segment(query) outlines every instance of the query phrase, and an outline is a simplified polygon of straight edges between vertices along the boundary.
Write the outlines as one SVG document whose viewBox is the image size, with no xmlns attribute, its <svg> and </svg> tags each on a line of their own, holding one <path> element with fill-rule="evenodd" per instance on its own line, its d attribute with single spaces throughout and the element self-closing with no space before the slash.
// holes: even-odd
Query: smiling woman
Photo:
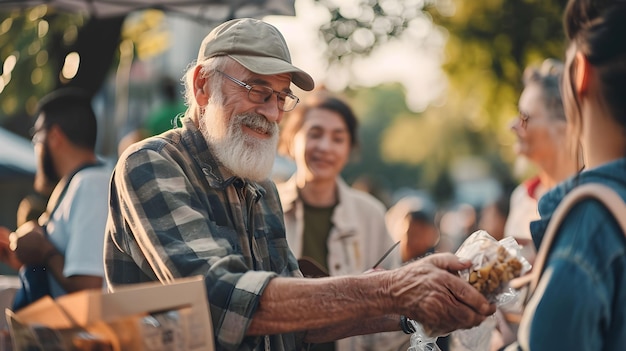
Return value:
<svg viewBox="0 0 626 351">
<path fill-rule="evenodd" d="M 384 220 L 385 208 L 383 204 L 367 193 L 351 188 L 344 182 L 340 175 L 357 145 L 357 120 L 351 108 L 343 101 L 334 97 L 320 94 L 311 97 L 296 108 L 284 121 L 278 151 L 296 162 L 296 174 L 284 183 L 277 185 L 284 211 L 284 217 L 288 244 L 298 259 L 303 274 L 313 277 L 328 275 L 334 276 L 361 273 L 375 266 L 379 258 L 385 256 L 386 250 L 393 246 L 393 242 L 386 229 Z M 394 350 L 409 339 L 399 333 L 390 335 L 376 335 L 344 339 L 336 342 L 314 346 L 316 350 L 327 350 L 350 351 L 362 350 L 365 344 L 371 349 L 382 350 Z M 381 267 L 392 268 L 401 264 L 396 250 L 382 262 Z"/>
</svg>

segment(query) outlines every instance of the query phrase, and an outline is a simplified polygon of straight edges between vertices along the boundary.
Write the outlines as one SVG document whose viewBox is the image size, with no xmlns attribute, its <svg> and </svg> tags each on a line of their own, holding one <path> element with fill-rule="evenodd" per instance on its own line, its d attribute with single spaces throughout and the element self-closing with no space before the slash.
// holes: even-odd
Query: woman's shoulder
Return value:
<svg viewBox="0 0 626 351">
<path fill-rule="evenodd" d="M 603 203 L 596 199 L 590 198 L 576 203 L 566 216 L 561 226 L 560 231 L 565 234 L 563 239 L 557 240 L 556 245 L 566 249 L 584 252 L 591 251 L 602 250 L 606 255 L 611 256 L 610 251 L 617 250 L 624 252 L 625 242 L 624 231 L 620 226 L 615 216 Z"/>
</svg>

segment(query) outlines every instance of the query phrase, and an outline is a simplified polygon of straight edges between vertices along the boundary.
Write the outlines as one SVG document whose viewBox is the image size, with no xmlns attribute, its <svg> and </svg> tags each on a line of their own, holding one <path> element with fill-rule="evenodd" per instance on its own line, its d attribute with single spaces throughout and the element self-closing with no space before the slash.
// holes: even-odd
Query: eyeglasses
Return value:
<svg viewBox="0 0 626 351">
<path fill-rule="evenodd" d="M 271 87 L 260 85 L 250 85 L 231 76 L 221 71 L 215 70 L 236 84 L 248 90 L 248 99 L 255 103 L 266 103 L 271 98 L 273 94 L 276 94 L 278 101 L 278 108 L 282 111 L 287 112 L 293 110 L 299 102 L 299 98 L 290 93 L 275 91 Z"/>
<path fill-rule="evenodd" d="M 46 129 L 42 127 L 38 129 L 32 128 L 30 133 L 31 135 L 31 141 L 33 145 L 37 144 L 38 143 L 43 142 L 46 133 Z"/>
<path fill-rule="evenodd" d="M 518 113 L 518 117 L 520 121 L 520 124 L 521 128 L 526 129 L 527 123 L 530 118 L 530 115 L 525 112 L 519 111 Z"/>
</svg>

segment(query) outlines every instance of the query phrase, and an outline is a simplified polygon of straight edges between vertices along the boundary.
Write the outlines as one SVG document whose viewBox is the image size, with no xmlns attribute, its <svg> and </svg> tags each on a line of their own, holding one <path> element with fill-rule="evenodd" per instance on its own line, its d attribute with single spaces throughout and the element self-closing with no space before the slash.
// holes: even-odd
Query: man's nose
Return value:
<svg viewBox="0 0 626 351">
<path fill-rule="evenodd" d="M 272 96 L 266 101 L 259 106 L 258 112 L 264 116 L 268 121 L 278 123 L 282 120 L 283 114 L 284 112 L 278 108 L 278 98 L 276 94 L 272 94 Z"/>
</svg>

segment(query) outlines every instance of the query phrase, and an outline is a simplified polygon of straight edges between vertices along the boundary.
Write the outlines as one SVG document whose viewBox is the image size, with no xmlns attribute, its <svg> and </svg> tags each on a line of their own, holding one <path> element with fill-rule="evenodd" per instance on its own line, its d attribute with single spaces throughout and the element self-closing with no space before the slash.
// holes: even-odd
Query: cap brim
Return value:
<svg viewBox="0 0 626 351">
<path fill-rule="evenodd" d="M 313 79 L 309 74 L 287 62 L 273 57 L 250 56 L 244 55 L 227 55 L 242 65 L 249 70 L 257 74 L 266 75 L 273 75 L 287 73 L 292 73 L 292 82 L 297 86 L 305 91 L 309 91 L 313 90 L 315 85 Z"/>
</svg>

